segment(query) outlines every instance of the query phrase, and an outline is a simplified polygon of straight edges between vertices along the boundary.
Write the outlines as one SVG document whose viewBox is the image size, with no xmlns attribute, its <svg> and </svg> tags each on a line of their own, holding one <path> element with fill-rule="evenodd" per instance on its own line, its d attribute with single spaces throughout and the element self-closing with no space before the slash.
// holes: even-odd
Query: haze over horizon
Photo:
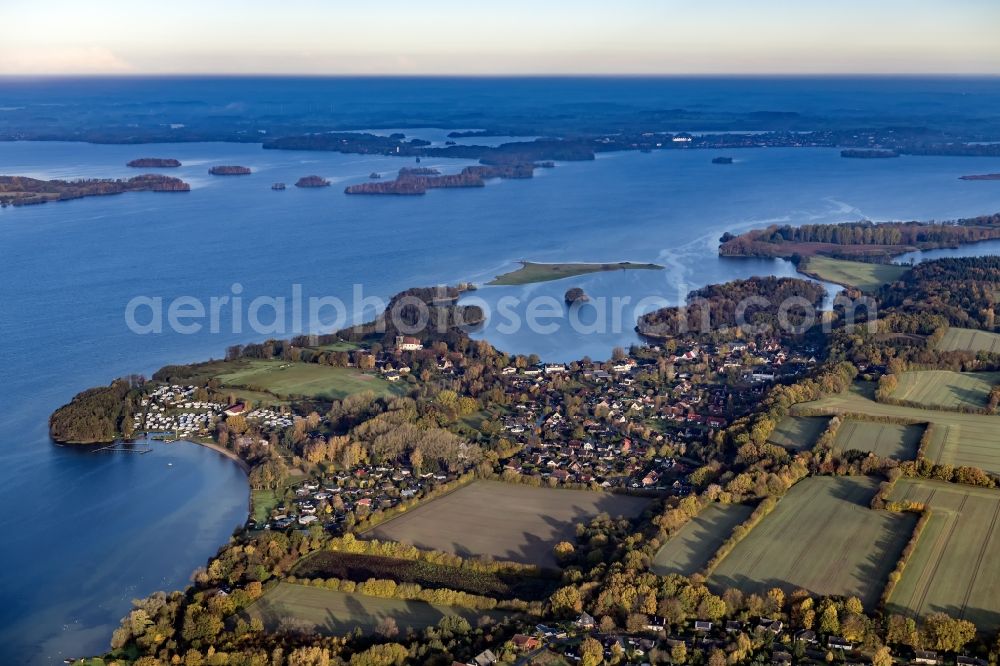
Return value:
<svg viewBox="0 0 1000 666">
<path fill-rule="evenodd" d="M 203 3 L 179 0 L 169 6 L 127 5 L 105 0 L 82 4 L 59 0 L 43 4 L 7 0 L 0 12 L 0 75 L 146 74 L 461 75 L 706 74 L 1000 74 L 1000 4 L 986 0 L 957 0 L 945 4 L 928 0 L 888 0 L 877 3 L 849 0 L 833 3 L 773 0 L 764 5 L 733 0 L 711 0 L 700 4 L 627 0 L 614 6 L 590 0 L 568 6 L 515 0 L 499 6 L 481 7 L 449 0 L 431 0 L 419 4 L 390 0 L 377 5 L 351 6 L 308 0 L 288 9 L 258 0 Z"/>
</svg>

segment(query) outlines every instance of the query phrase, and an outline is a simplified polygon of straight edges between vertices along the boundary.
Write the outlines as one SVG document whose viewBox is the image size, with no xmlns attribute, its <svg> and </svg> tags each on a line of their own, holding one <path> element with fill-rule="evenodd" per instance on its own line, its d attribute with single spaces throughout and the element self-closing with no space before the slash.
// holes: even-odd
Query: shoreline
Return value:
<svg viewBox="0 0 1000 666">
<path fill-rule="evenodd" d="M 213 442 L 204 442 L 191 439 L 184 439 L 182 438 L 172 443 L 185 442 L 205 447 L 223 455 L 237 464 L 243 471 L 246 475 L 249 483 L 250 466 L 235 453 L 218 445 Z"/>
</svg>

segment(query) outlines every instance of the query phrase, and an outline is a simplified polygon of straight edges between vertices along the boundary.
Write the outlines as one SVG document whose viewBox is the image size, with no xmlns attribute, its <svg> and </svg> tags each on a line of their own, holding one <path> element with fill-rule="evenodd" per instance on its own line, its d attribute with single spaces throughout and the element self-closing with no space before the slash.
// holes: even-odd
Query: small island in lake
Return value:
<svg viewBox="0 0 1000 666">
<path fill-rule="evenodd" d="M 618 262 L 614 263 L 538 263 L 521 261 L 521 268 L 496 277 L 487 285 L 520 285 L 555 280 L 597 272 L 621 270 L 662 270 L 663 266 L 651 263 Z"/>
<path fill-rule="evenodd" d="M 731 157 L 719 156 L 721 157 L 716 157 L 711 160 L 713 164 L 725 165 L 729 165 L 733 164 L 733 158 Z"/>
<path fill-rule="evenodd" d="M 163 192 L 188 192 L 191 185 L 177 178 L 153 174 L 145 174 L 124 180 L 120 179 L 90 179 L 70 181 L 60 180 L 43 180 L 19 176 L 0 176 L 0 205 L 5 207 L 9 205 L 19 206 L 96 196 L 142 191 Z"/>
<path fill-rule="evenodd" d="M 513 164 L 470 166 L 465 168 L 458 174 L 442 174 L 436 169 L 426 167 L 400 168 L 396 179 L 389 181 L 363 183 L 349 186 L 344 191 L 348 194 L 389 195 L 424 195 L 428 189 L 443 188 L 455 188 L 484 187 L 486 180 L 494 178 L 511 179 L 532 178 L 534 169 L 539 165 L 531 163 L 515 163 Z"/>
<path fill-rule="evenodd" d="M 330 186 L 330 181 L 318 175 L 311 175 L 300 178 L 295 184 L 296 187 L 303 188 L 318 188 Z"/>
<path fill-rule="evenodd" d="M 286 187 L 285 183 L 281 182 L 275 182 L 277 183 L 272 184 L 271 189 L 277 191 L 282 191 L 286 189 Z"/>
<path fill-rule="evenodd" d="M 224 165 L 222 166 L 214 166 L 209 169 L 209 174 L 222 176 L 243 175 L 248 175 L 252 173 L 250 167 L 231 165 Z"/>
<path fill-rule="evenodd" d="M 900 156 L 899 152 L 895 150 L 881 149 L 845 149 L 840 152 L 841 157 L 846 158 L 868 159 L 891 158 L 895 158 Z"/>
<path fill-rule="evenodd" d="M 589 301 L 589 297 L 582 288 L 576 287 L 566 290 L 564 297 L 565 302 L 569 305 L 580 302 L 585 302 Z"/>
<path fill-rule="evenodd" d="M 960 176 L 959 179 L 963 180 L 972 181 L 1000 180 L 1000 173 L 988 173 L 990 174 L 967 175 Z"/>
<path fill-rule="evenodd" d="M 169 158 L 139 158 L 134 160 L 129 161 L 126 166 L 134 168 L 175 168 L 181 166 L 181 162 L 175 159 Z"/>
</svg>

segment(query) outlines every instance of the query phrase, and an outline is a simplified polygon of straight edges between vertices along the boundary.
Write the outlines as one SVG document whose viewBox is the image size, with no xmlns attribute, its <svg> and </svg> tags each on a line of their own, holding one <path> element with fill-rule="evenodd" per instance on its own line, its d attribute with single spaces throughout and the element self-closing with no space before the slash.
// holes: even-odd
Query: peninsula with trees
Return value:
<svg viewBox="0 0 1000 666">
<path fill-rule="evenodd" d="M 895 256 L 914 251 L 950 247 L 1000 238 L 1000 213 L 944 222 L 921 222 L 917 221 L 876 223 L 869 221 L 847 222 L 835 224 L 773 225 L 736 235 L 726 233 L 720 239 L 719 255 L 726 256 L 779 257 L 789 259 L 820 254 L 836 258 L 861 259 L 868 261 L 887 261 Z"/>
<path fill-rule="evenodd" d="M 126 179 L 43 180 L 21 176 L 0 176 L 0 206 L 20 206 L 106 195 L 120 194 L 126 192 L 190 192 L 190 185 L 181 179 L 155 174 L 146 174 Z"/>
</svg>

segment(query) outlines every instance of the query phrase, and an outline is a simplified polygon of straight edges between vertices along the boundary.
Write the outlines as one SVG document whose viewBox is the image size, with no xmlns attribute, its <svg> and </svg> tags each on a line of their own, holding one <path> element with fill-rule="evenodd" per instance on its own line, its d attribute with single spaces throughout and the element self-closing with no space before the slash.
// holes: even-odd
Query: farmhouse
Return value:
<svg viewBox="0 0 1000 666">
<path fill-rule="evenodd" d="M 418 338 L 407 336 L 396 336 L 395 345 L 397 351 L 418 351 L 423 349 L 423 345 Z"/>
<path fill-rule="evenodd" d="M 522 634 L 516 634 L 512 637 L 511 641 L 518 650 L 523 651 L 529 651 L 534 650 L 540 647 L 541 643 L 538 638 Z"/>
</svg>

